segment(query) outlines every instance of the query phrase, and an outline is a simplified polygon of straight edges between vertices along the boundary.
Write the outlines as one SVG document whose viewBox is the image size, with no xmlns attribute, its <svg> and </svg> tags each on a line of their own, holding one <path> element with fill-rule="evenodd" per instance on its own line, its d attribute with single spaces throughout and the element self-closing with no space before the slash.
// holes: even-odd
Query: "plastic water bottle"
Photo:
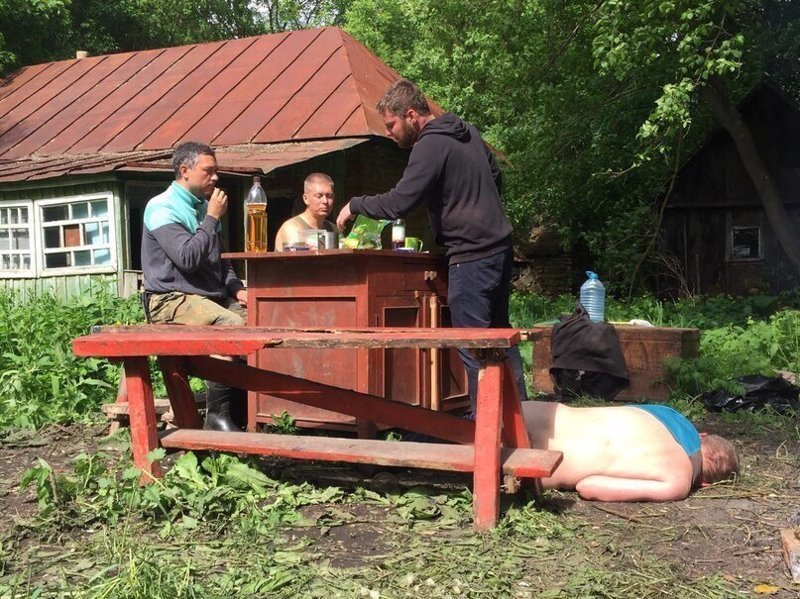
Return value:
<svg viewBox="0 0 800 599">
<path fill-rule="evenodd" d="M 604 322 L 605 289 L 597 274 L 591 271 L 585 271 L 588 278 L 583 284 L 580 289 L 580 302 L 587 311 L 592 322 Z"/>
<path fill-rule="evenodd" d="M 260 183 L 260 177 L 257 176 L 253 178 L 253 184 L 245 200 L 245 248 L 247 252 L 266 252 L 267 248 L 267 197 Z"/>
</svg>

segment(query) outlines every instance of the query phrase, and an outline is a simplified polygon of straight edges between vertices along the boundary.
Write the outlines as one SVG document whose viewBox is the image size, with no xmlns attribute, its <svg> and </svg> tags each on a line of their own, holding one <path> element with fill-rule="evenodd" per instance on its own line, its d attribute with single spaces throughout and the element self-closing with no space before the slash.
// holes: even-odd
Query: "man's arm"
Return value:
<svg viewBox="0 0 800 599">
<path fill-rule="evenodd" d="M 193 235 L 182 226 L 176 223 L 165 225 L 158 228 L 151 232 L 172 263 L 181 271 L 191 273 L 196 271 L 207 260 L 212 243 L 212 239 L 216 235 L 217 219 L 207 214 L 203 222 Z"/>
<path fill-rule="evenodd" d="M 502 196 L 502 173 L 495 156 L 489 147 L 484 142 L 484 147 L 487 154 L 487 158 L 489 162 L 492 175 L 499 195 Z"/>
<path fill-rule="evenodd" d="M 601 475 L 588 476 L 577 483 L 575 489 L 583 499 L 601 501 L 667 501 L 685 499 L 691 490 L 691 478 L 677 472 L 667 480 L 654 480 L 616 477 Z"/>
<path fill-rule="evenodd" d="M 428 137 L 437 137 L 428 136 L 416 144 L 412 151 L 408 164 L 398 184 L 391 190 L 385 193 L 372 196 L 354 197 L 349 204 L 349 210 L 354 214 L 363 214 L 372 218 L 385 219 L 396 219 L 402 217 L 424 200 L 429 191 L 439 179 L 442 166 L 442 157 L 435 143 L 428 141 Z"/>
</svg>

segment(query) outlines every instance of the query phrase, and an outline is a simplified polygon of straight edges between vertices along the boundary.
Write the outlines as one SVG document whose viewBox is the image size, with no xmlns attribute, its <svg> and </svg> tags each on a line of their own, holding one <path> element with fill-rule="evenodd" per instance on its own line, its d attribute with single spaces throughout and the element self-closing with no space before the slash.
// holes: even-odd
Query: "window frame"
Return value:
<svg viewBox="0 0 800 599">
<path fill-rule="evenodd" d="M 36 258 L 37 254 L 36 241 L 36 232 L 34 203 L 29 200 L 0 201 L 0 210 L 11 208 L 28 208 L 28 223 L 30 266 L 28 269 L 3 269 L 0 263 L 0 279 L 11 279 L 36 278 Z M 7 225 L 0 224 L 0 229 L 4 229 Z M 5 253 L 1 249 L 0 253 Z M 9 252 L 14 251 L 9 249 Z"/>
<path fill-rule="evenodd" d="M 730 243 L 729 260 L 732 262 L 749 262 L 760 261 L 764 259 L 763 252 L 763 242 L 762 227 L 759 225 L 731 225 L 730 234 Z M 758 233 L 758 256 L 755 257 L 751 256 L 743 257 L 734 255 L 734 250 L 735 246 L 734 239 L 735 232 L 740 229 L 756 229 Z"/>
<path fill-rule="evenodd" d="M 36 250 L 36 272 L 39 277 L 66 275 L 113 273 L 117 271 L 117 239 L 114 196 L 109 190 L 101 192 L 44 199 L 33 202 L 35 210 Z M 46 252 L 45 247 L 45 227 L 53 224 L 44 221 L 44 208 L 62 205 L 66 206 L 84 202 L 89 203 L 100 200 L 105 200 L 107 205 L 108 240 L 109 260 L 108 264 L 94 265 L 51 267 L 46 267 L 45 258 L 46 254 L 57 253 L 52 251 Z M 80 224 L 91 217 L 83 219 L 70 218 L 60 221 L 52 221 L 60 223 L 73 223 Z M 67 251 L 72 251 L 69 246 L 61 246 Z M 76 247 L 93 248 L 84 244 Z"/>
</svg>

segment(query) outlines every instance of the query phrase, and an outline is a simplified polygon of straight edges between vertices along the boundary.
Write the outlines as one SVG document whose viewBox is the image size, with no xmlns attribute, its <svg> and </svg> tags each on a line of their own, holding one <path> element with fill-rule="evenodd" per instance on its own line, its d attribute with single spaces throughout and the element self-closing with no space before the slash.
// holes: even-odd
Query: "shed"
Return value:
<svg viewBox="0 0 800 599">
<path fill-rule="evenodd" d="M 666 208 L 661 231 L 663 246 L 667 254 L 677 258 L 683 288 L 694 293 L 726 293 L 730 294 L 773 293 L 792 288 L 800 282 L 800 277 L 778 243 L 754 186 L 740 158 L 733 140 L 727 132 L 721 129 L 713 133 L 707 141 L 681 168 Z M 738 106 L 744 120 L 751 130 L 761 155 L 777 185 L 787 214 L 800 233 L 800 106 L 772 82 L 764 81 L 751 91 Z"/>
<path fill-rule="evenodd" d="M 51 290 L 62 296 L 80 292 L 99 278 L 125 295 L 135 289 L 140 260 L 143 208 L 149 199 L 162 191 L 174 177 L 170 167 L 171 149 L 182 141 L 200 141 L 215 146 L 223 186 L 232 202 L 223 224 L 229 250 L 243 249 L 242 201 L 254 175 L 261 175 L 269 200 L 269 243 L 282 222 L 298 211 L 303 179 L 309 172 L 324 171 L 334 177 L 337 210 L 350 196 L 384 191 L 398 182 L 409 155 L 386 137 L 384 125 L 374 106 L 386 88 L 400 76 L 349 35 L 334 26 L 209 43 L 51 62 L 22 68 L 0 82 L 0 285 L 19 289 Z M 415 215 L 423 228 L 424 213 Z"/>
</svg>

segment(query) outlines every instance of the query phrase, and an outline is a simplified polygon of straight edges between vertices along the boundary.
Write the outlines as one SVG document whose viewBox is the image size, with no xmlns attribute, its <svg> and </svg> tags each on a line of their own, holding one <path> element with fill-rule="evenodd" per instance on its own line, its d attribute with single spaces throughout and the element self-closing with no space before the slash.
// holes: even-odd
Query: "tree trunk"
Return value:
<svg viewBox="0 0 800 599">
<path fill-rule="evenodd" d="M 716 118 L 733 139 L 741 159 L 754 185 L 770 224 L 781 246 L 797 271 L 800 272 L 800 241 L 781 200 L 777 186 L 759 152 L 750 129 L 735 106 L 731 103 L 727 88 L 720 78 L 712 77 L 702 89 L 704 96 Z"/>
</svg>

